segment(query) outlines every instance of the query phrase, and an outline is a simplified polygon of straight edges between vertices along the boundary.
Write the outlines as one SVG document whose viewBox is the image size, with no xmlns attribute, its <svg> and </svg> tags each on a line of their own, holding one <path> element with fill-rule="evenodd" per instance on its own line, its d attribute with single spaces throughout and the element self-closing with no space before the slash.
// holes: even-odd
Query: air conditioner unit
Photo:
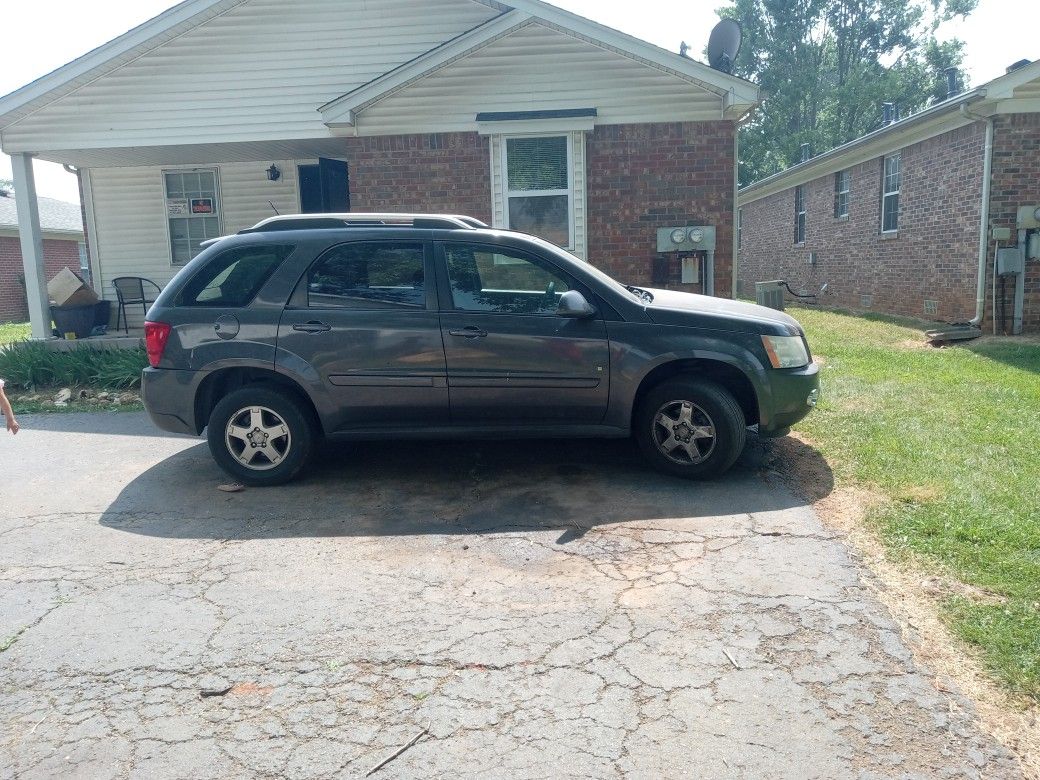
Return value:
<svg viewBox="0 0 1040 780">
<path fill-rule="evenodd" d="M 773 281 L 756 282 L 756 304 L 775 309 L 780 311 L 784 311 L 784 290 L 785 282 L 782 280 L 771 280 Z"/>
</svg>

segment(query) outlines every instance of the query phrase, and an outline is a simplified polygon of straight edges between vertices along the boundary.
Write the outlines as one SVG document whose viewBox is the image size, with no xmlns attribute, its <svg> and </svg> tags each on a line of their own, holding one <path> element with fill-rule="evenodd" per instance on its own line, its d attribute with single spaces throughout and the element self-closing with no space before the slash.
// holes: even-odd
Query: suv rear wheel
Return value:
<svg viewBox="0 0 1040 780">
<path fill-rule="evenodd" d="M 746 438 L 746 425 L 743 413 L 731 393 L 713 382 L 689 378 L 667 380 L 649 391 L 636 414 L 635 426 L 636 438 L 643 453 L 657 469 L 685 478 L 701 479 L 718 475 L 730 468 L 742 451 Z"/>
<path fill-rule="evenodd" d="M 243 484 L 258 486 L 278 485 L 292 480 L 308 462 L 314 443 L 314 430 L 308 415 L 298 400 L 291 395 L 269 387 L 256 386 L 242 388 L 227 395 L 216 404 L 209 418 L 207 436 L 211 452 L 218 465 Z"/>
</svg>

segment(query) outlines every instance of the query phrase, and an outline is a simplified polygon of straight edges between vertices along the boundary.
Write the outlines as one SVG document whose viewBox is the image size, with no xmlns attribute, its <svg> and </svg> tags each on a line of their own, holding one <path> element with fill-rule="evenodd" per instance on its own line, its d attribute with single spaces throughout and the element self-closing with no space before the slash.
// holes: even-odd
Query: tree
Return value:
<svg viewBox="0 0 1040 780">
<path fill-rule="evenodd" d="M 13 192 L 14 188 L 13 180 L 9 179 L 0 178 L 0 191 Z"/>
<path fill-rule="evenodd" d="M 740 184 L 744 186 L 799 162 L 801 144 L 808 143 L 815 154 L 825 151 L 881 126 L 881 103 L 895 102 L 904 116 L 946 96 L 945 69 L 961 64 L 964 44 L 957 40 L 939 44 L 934 31 L 945 19 L 970 15 L 979 0 L 731 0 L 718 15 L 738 21 L 744 30 L 744 43 L 734 65 L 734 73 L 761 85 L 765 98 L 763 104 L 741 130 Z"/>
</svg>

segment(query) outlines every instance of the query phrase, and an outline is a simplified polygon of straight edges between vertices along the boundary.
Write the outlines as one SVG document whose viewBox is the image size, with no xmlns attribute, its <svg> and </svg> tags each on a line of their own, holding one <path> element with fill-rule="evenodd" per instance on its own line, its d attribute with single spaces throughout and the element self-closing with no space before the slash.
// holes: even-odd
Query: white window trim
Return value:
<svg viewBox="0 0 1040 780">
<path fill-rule="evenodd" d="M 502 196 L 503 200 L 502 211 L 505 227 L 509 229 L 509 201 L 511 197 L 529 197 L 566 195 L 568 199 L 568 245 L 562 248 L 569 250 L 575 249 L 574 174 L 571 132 L 567 131 L 556 132 L 503 134 L 500 138 L 501 156 Z M 565 189 L 539 190 L 509 190 L 508 167 L 508 141 L 517 138 L 540 138 L 564 138 L 567 156 L 566 169 L 567 182 L 569 186 Z"/>
<path fill-rule="evenodd" d="M 570 190 L 566 193 L 568 197 L 569 225 L 569 245 L 563 248 L 585 261 L 588 252 L 586 214 L 588 210 L 588 194 L 586 190 L 587 173 L 586 168 L 586 133 L 582 130 L 565 130 L 557 129 L 553 132 L 502 133 L 490 136 L 488 147 L 490 161 L 492 226 L 509 231 L 509 201 L 511 193 L 518 197 L 525 193 L 537 192 L 565 194 L 564 190 L 508 190 L 509 175 L 505 143 L 507 138 L 539 136 L 567 138 L 567 162 Z M 580 219 L 578 212 L 578 200 L 581 204 Z"/>
<path fill-rule="evenodd" d="M 901 155 L 901 151 L 883 157 L 882 178 L 882 184 L 881 211 L 880 215 L 881 225 L 881 234 L 891 234 L 898 233 L 899 227 L 899 199 L 901 191 L 902 172 Z M 894 228 L 886 229 L 884 225 L 885 215 L 885 204 L 887 199 L 892 196 L 897 197 L 896 220 L 896 224 Z M 891 159 L 898 159 L 899 171 L 899 187 L 891 191 L 886 190 L 888 175 L 888 161 Z"/>
<path fill-rule="evenodd" d="M 849 213 L 849 204 L 851 188 L 851 174 L 849 169 L 843 169 L 835 173 L 836 183 L 841 183 L 844 178 L 844 189 L 835 189 L 835 219 L 848 219 Z M 839 211 L 838 206 L 842 195 L 845 195 L 845 209 L 843 214 Z"/>
<path fill-rule="evenodd" d="M 800 245 L 805 243 L 805 236 L 807 225 L 807 213 L 805 185 L 798 185 L 795 189 L 795 231 L 794 240 L 795 245 Z M 799 203 L 799 193 L 801 196 L 801 203 Z M 799 237 L 799 227 L 801 227 L 801 234 Z"/>
<path fill-rule="evenodd" d="M 164 167 L 160 170 L 159 177 L 162 196 L 163 210 L 163 220 L 166 237 L 166 245 L 170 267 L 174 269 L 183 268 L 190 260 L 184 263 L 175 263 L 173 256 L 172 237 L 170 231 L 169 216 L 166 210 L 167 194 L 165 175 L 169 173 L 212 172 L 214 176 L 214 189 L 217 202 L 216 215 L 218 222 L 218 235 L 223 234 L 223 197 L 222 197 L 219 166 L 190 166 L 178 167 L 174 166 Z"/>
</svg>

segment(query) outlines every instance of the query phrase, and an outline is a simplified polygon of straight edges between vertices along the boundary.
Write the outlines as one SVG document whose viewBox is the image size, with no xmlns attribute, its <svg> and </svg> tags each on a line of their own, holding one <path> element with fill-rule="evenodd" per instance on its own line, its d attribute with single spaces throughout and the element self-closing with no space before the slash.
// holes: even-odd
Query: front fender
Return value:
<svg viewBox="0 0 1040 780">
<path fill-rule="evenodd" d="M 760 420 L 767 416 L 771 397 L 768 369 L 751 349 L 760 343 L 759 335 L 681 327 L 649 326 L 637 323 L 608 323 L 611 348 L 611 397 L 606 424 L 629 428 L 639 389 L 648 377 L 669 364 L 684 361 L 703 361 L 726 365 L 746 377 L 755 393 Z"/>
</svg>

